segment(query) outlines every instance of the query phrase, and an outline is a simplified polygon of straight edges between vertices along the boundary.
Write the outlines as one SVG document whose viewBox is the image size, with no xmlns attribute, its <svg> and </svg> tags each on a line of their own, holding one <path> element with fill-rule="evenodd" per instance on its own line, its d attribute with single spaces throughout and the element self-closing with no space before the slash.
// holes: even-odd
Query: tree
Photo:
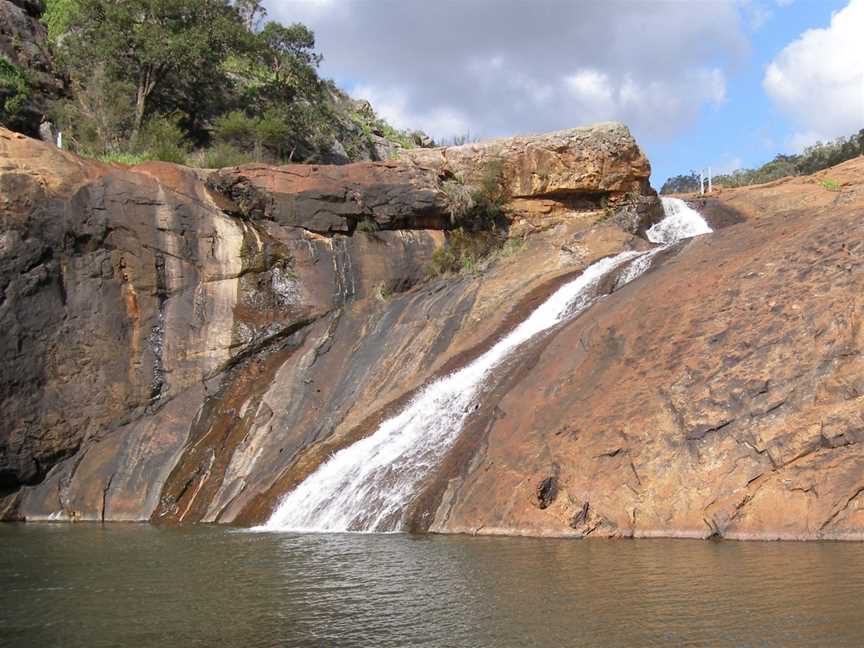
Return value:
<svg viewBox="0 0 864 648">
<path fill-rule="evenodd" d="M 310 98 L 320 92 L 321 86 L 316 69 L 323 57 L 314 51 L 315 43 L 314 33 L 302 24 L 296 23 L 287 27 L 275 22 L 268 22 L 259 34 L 259 60 L 263 63 L 265 76 L 263 84 L 271 100 L 290 102 L 298 98 Z"/>
<path fill-rule="evenodd" d="M 74 26 L 60 44 L 72 77 L 83 76 L 95 66 L 102 66 L 111 79 L 132 83 L 135 96 L 130 137 L 134 146 L 147 113 L 154 112 L 151 100 L 157 90 L 164 86 L 194 88 L 202 82 L 220 76 L 220 67 L 228 55 L 248 43 L 236 11 L 224 0 L 81 0 Z M 169 112 L 173 106 L 159 106 L 159 112 Z"/>
<path fill-rule="evenodd" d="M 26 76 L 20 69 L 0 54 L 0 124 L 12 126 L 23 110 L 30 94 Z"/>
<path fill-rule="evenodd" d="M 235 0 L 234 5 L 246 29 L 251 32 L 256 31 L 261 20 L 267 15 L 267 11 L 259 0 Z"/>
</svg>

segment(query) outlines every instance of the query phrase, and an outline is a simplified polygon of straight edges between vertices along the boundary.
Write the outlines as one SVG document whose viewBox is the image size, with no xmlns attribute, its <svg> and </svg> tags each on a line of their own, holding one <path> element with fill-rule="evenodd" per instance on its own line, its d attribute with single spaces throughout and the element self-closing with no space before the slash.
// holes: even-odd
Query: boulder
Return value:
<svg viewBox="0 0 864 648">
<path fill-rule="evenodd" d="M 447 228 L 451 224 L 443 183 L 456 180 L 475 192 L 490 182 L 501 187 L 506 198 L 505 211 L 517 226 L 524 221 L 535 227 L 548 227 L 568 219 L 582 220 L 588 225 L 605 218 L 633 234 L 644 230 L 662 217 L 661 205 L 649 183 L 650 165 L 625 125 L 609 123 L 534 136 L 523 136 L 448 148 L 400 150 L 396 161 L 360 163 L 338 167 L 322 165 L 288 165 L 280 167 L 250 165 L 218 171 L 209 180 L 210 186 L 223 194 L 243 211 L 318 233 L 352 232 L 360 221 L 369 220 L 379 229 Z"/>
</svg>

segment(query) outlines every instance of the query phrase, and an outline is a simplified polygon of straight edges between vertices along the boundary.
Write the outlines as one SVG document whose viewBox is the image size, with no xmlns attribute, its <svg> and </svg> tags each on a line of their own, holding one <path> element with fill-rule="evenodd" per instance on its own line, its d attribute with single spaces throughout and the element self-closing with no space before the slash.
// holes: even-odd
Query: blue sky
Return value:
<svg viewBox="0 0 864 648">
<path fill-rule="evenodd" d="M 814 141 L 853 133 L 864 126 L 864 0 L 435 0 L 265 0 L 270 18 L 286 22 L 302 21 L 313 29 L 324 58 L 321 71 L 356 97 L 370 100 L 377 112 L 399 128 L 421 128 L 438 139 L 467 134 L 480 138 L 546 131 L 609 120 L 624 121 L 648 154 L 653 166 L 652 183 L 657 189 L 668 176 L 710 165 L 718 172 L 759 165 L 781 152 L 793 152 Z"/>
<path fill-rule="evenodd" d="M 727 79 L 726 98 L 722 103 L 703 106 L 698 120 L 690 127 L 668 139 L 640 138 L 652 162 L 652 177 L 657 188 L 669 176 L 710 165 L 719 171 L 727 171 L 743 167 L 755 167 L 771 159 L 778 153 L 796 152 L 801 146 L 793 140 L 797 129 L 796 123 L 777 107 L 763 88 L 762 83 L 767 65 L 787 46 L 808 29 L 829 27 L 832 12 L 846 7 L 847 0 L 799 0 L 786 7 L 777 7 L 768 19 L 756 29 L 749 25 L 751 51 L 737 67 L 730 69 Z M 862 87 L 861 125 L 864 129 L 864 87 Z M 861 37 L 864 41 L 864 24 Z M 829 131 L 826 137 L 835 135 Z"/>
</svg>

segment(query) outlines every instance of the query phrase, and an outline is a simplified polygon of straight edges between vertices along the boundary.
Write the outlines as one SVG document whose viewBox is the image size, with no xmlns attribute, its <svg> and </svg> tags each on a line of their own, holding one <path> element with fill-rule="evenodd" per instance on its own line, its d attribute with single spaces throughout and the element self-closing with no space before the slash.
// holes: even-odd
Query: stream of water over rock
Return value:
<svg viewBox="0 0 864 648">
<path fill-rule="evenodd" d="M 620 271 L 617 286 L 632 281 L 649 269 L 657 253 L 680 240 L 712 231 L 700 214 L 679 199 L 663 198 L 665 218 L 647 231 L 647 238 L 660 246 L 648 252 L 625 251 L 598 261 L 588 267 L 575 279 L 561 287 L 514 329 L 486 352 L 463 368 L 424 387 L 399 414 L 383 422 L 373 434 L 337 452 L 284 498 L 262 530 L 322 532 L 356 531 L 392 532 L 402 529 L 404 511 L 415 495 L 417 485 L 437 467 L 460 433 L 466 420 L 474 410 L 482 388 L 489 375 L 523 343 L 586 310 L 600 297 L 597 288 L 608 275 Z"/>
</svg>

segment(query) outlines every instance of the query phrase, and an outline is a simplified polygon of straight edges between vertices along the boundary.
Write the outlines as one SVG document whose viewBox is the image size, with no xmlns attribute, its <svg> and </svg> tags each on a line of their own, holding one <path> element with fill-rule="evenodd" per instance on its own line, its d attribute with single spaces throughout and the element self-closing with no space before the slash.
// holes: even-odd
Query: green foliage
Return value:
<svg viewBox="0 0 864 648">
<path fill-rule="evenodd" d="M 102 68 L 110 81 L 126 83 L 134 87 L 134 99 L 129 137 L 134 142 L 147 116 L 155 112 L 170 113 L 178 109 L 190 116 L 200 109 L 210 90 L 217 91 L 222 80 L 221 65 L 230 53 L 244 49 L 249 46 L 236 12 L 222 0 L 78 0 L 79 7 L 74 17 L 74 25 L 59 42 L 58 46 L 69 77 L 83 85 L 94 68 Z"/>
<path fill-rule="evenodd" d="M 248 116 L 239 109 L 220 116 L 215 120 L 213 131 L 217 142 L 244 150 L 247 150 L 254 147 L 258 141 L 257 124 L 257 119 Z"/>
<path fill-rule="evenodd" d="M 840 184 L 836 181 L 827 178 L 820 183 L 822 187 L 829 191 L 838 192 L 840 191 Z"/>
<path fill-rule="evenodd" d="M 292 138 L 296 131 L 291 127 L 297 125 L 297 118 L 286 109 L 270 108 L 259 116 L 250 116 L 239 110 L 233 111 L 219 117 L 215 121 L 213 130 L 216 141 L 243 151 L 250 151 L 253 158 L 258 161 L 281 161 L 291 158 L 296 143 Z"/>
<path fill-rule="evenodd" d="M 715 176 L 713 180 L 715 186 L 730 187 L 738 187 L 769 182 L 785 177 L 811 174 L 864 154 L 864 128 L 855 135 L 842 137 L 826 143 L 819 142 L 807 148 L 800 155 L 778 155 L 771 161 L 756 169 L 740 169 L 727 174 Z M 688 174 L 671 177 L 661 188 L 661 194 L 694 192 L 699 190 L 699 175 L 692 171 Z"/>
<path fill-rule="evenodd" d="M 95 156 L 101 161 L 107 163 L 115 162 L 126 165 L 133 166 L 153 159 L 147 152 L 141 153 L 117 152 L 111 152 Z"/>
<path fill-rule="evenodd" d="M 379 231 L 379 226 L 377 222 L 370 218 L 365 218 L 358 222 L 355 229 L 356 232 L 370 233 Z"/>
<path fill-rule="evenodd" d="M 191 149 L 186 138 L 185 132 L 180 124 L 181 116 L 176 114 L 167 116 L 159 115 L 150 118 L 144 126 L 136 143 L 136 149 L 139 154 L 146 154 L 152 159 L 181 164 L 185 164 L 187 156 Z"/>
<path fill-rule="evenodd" d="M 78 13 L 80 9 L 78 0 L 45 0 L 45 9 L 40 18 L 41 22 L 46 25 L 48 32 L 48 38 L 50 43 L 56 46 L 62 36 L 67 33 L 78 17 Z"/>
<path fill-rule="evenodd" d="M 447 240 L 444 246 L 434 251 L 427 272 L 434 277 L 463 271 L 476 272 L 482 261 L 500 249 L 504 242 L 503 236 L 497 232 L 491 231 L 472 232 L 461 228 L 447 232 Z"/>
<path fill-rule="evenodd" d="M 23 110 L 30 95 L 26 75 L 17 67 L 0 54 L 0 125 L 13 126 Z"/>
<path fill-rule="evenodd" d="M 69 147 L 83 154 L 99 155 L 128 149 L 127 136 L 132 124 L 131 112 L 129 107 L 134 100 L 134 87 L 128 83 L 110 78 L 103 66 L 96 66 L 85 77 L 72 80 L 72 100 L 57 102 L 51 110 L 52 119 L 64 132 Z"/>
<path fill-rule="evenodd" d="M 315 33 L 300 23 L 285 25 L 272 21 L 262 24 L 266 11 L 260 0 L 48 0 L 43 22 L 48 26 L 55 57 L 69 83 L 70 92 L 50 112 L 72 149 L 94 156 L 113 156 L 127 152 L 175 161 L 187 159 L 196 164 L 229 163 L 251 160 L 267 162 L 345 161 L 370 158 L 373 134 L 404 147 L 413 145 L 413 135 L 392 128 L 368 109 L 359 128 L 351 114 L 353 101 L 317 75 L 321 56 L 315 49 Z"/>
<path fill-rule="evenodd" d="M 200 151 L 187 161 L 192 165 L 203 168 L 217 169 L 245 164 L 253 161 L 252 157 L 232 145 L 223 143 L 218 143 L 213 146 Z"/>
<path fill-rule="evenodd" d="M 397 144 L 403 148 L 408 149 L 415 148 L 416 145 L 412 136 L 409 132 L 396 129 L 380 118 L 376 118 L 375 123 L 375 128 L 380 134 L 384 138 L 389 141 Z"/>
</svg>

